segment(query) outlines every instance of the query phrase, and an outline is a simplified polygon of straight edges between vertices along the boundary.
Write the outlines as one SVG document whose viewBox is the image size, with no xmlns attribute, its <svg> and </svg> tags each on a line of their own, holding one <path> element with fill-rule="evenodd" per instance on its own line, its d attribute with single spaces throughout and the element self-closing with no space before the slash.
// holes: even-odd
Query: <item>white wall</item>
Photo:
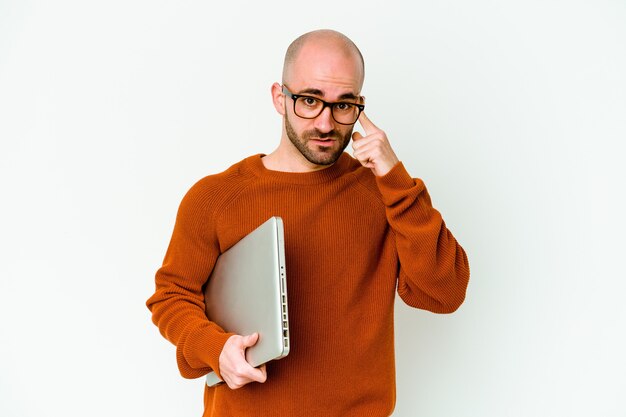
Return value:
<svg viewBox="0 0 626 417">
<path fill-rule="evenodd" d="M 153 276 L 164 255 L 180 198 L 196 179 L 221 170 L 249 154 L 274 150 L 280 131 L 280 120 L 273 110 L 268 90 L 279 79 L 283 52 L 291 40 L 305 31 L 326 26 L 345 32 L 361 47 L 367 63 L 366 94 L 370 118 L 384 129 L 412 174 L 425 179 L 435 203 L 469 254 L 473 274 L 466 303 L 455 315 L 439 316 L 397 305 L 398 404 L 394 416 L 458 417 L 481 416 L 624 416 L 626 383 L 624 281 L 624 143 L 626 135 L 626 2 L 620 1 L 422 1 L 398 3 L 392 1 L 236 2 L 214 6 L 207 2 L 1 0 L 0 15 L 0 416 L 200 416 L 203 380 L 186 381 L 178 376 L 173 347 L 160 336 L 143 304 L 153 291 Z"/>
</svg>

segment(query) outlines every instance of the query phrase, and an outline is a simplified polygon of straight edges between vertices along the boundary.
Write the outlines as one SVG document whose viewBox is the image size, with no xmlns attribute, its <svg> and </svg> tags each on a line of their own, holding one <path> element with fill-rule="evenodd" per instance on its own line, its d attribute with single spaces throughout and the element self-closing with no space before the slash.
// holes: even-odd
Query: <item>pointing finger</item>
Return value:
<svg viewBox="0 0 626 417">
<path fill-rule="evenodd" d="M 365 112 L 362 112 L 359 117 L 359 122 L 365 131 L 366 135 L 368 135 L 374 133 L 375 131 L 379 130 L 371 121 L 365 114 Z"/>
</svg>

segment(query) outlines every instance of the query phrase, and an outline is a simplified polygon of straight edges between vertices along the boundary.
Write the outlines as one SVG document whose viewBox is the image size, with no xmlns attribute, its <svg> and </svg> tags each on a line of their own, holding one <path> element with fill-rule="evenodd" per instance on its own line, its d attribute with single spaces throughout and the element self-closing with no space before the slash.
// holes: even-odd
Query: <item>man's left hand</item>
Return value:
<svg viewBox="0 0 626 417">
<path fill-rule="evenodd" d="M 383 176 L 389 172 L 399 161 L 390 144 L 384 131 L 375 126 L 363 112 L 358 119 L 365 132 L 365 136 L 358 132 L 353 132 L 352 137 L 353 141 L 352 146 L 354 151 L 353 155 L 363 166 L 371 169 L 376 176 Z"/>
</svg>

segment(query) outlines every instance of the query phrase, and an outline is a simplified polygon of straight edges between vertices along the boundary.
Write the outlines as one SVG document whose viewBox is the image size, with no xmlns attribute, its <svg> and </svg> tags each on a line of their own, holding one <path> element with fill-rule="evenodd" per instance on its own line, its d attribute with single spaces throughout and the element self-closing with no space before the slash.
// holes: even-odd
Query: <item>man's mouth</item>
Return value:
<svg viewBox="0 0 626 417">
<path fill-rule="evenodd" d="M 315 143 L 315 144 L 326 145 L 332 145 L 335 141 L 335 139 L 333 138 L 322 138 L 316 137 L 318 138 L 310 138 L 309 141 Z"/>
</svg>

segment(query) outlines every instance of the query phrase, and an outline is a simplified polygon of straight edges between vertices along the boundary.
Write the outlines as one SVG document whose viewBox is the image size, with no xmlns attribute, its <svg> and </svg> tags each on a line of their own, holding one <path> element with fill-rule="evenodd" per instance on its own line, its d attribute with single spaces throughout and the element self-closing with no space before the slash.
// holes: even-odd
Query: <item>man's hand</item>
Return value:
<svg viewBox="0 0 626 417">
<path fill-rule="evenodd" d="M 237 389 L 251 382 L 258 382 L 262 383 L 266 381 L 267 377 L 265 364 L 258 368 L 253 368 L 245 359 L 245 349 L 255 345 L 258 339 L 258 333 L 255 333 L 247 336 L 241 336 L 235 335 L 230 337 L 225 344 L 219 358 L 219 368 L 222 378 L 231 389 Z"/>
<path fill-rule="evenodd" d="M 352 146 L 354 151 L 353 155 L 363 166 L 371 169 L 376 176 L 383 176 L 389 172 L 399 161 L 388 141 L 386 134 L 372 123 L 367 117 L 363 111 L 358 119 L 365 132 L 365 137 L 358 132 L 353 132 L 352 137 L 353 141 Z"/>
</svg>

